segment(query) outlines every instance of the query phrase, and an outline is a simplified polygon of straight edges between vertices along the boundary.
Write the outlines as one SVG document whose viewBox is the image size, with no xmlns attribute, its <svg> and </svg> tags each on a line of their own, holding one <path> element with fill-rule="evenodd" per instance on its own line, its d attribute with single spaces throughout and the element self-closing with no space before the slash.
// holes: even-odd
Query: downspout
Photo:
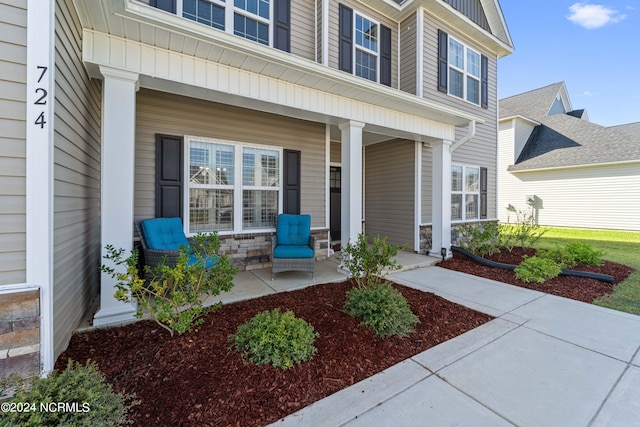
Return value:
<svg viewBox="0 0 640 427">
<path fill-rule="evenodd" d="M 468 129 L 467 133 L 462 139 L 451 146 L 450 151 L 452 153 L 466 143 L 475 136 L 476 132 L 476 121 L 474 120 L 470 120 L 468 125 Z"/>
</svg>

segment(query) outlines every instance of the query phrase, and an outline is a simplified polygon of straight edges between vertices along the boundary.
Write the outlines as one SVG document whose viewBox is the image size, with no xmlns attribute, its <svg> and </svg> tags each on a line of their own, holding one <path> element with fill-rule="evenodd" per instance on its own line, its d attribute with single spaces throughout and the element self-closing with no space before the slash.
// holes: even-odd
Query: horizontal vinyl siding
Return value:
<svg viewBox="0 0 640 427">
<path fill-rule="evenodd" d="M 543 225 L 585 228 L 619 229 L 640 231 L 640 163 L 626 165 L 606 166 L 597 166 L 513 174 L 504 187 L 505 199 L 502 204 L 512 203 L 518 210 L 529 210 L 524 198 L 528 195 L 535 195 L 539 199 L 538 222 Z M 506 219 L 514 220 L 513 214 Z"/>
<path fill-rule="evenodd" d="M 72 333 L 77 327 L 91 301 L 99 293 L 100 237 L 100 145 L 101 102 L 100 84 L 89 79 L 81 60 L 81 26 L 71 0 L 56 1 L 55 44 L 56 84 L 55 88 L 54 197 L 54 284 L 56 291 L 54 297 L 54 328 L 55 356 L 59 355 L 65 348 Z"/>
<path fill-rule="evenodd" d="M 263 145 L 268 145 L 301 151 L 302 188 L 301 207 L 302 212 L 312 214 L 312 227 L 325 227 L 325 125 L 200 100 L 143 89 L 138 93 L 137 100 L 136 134 L 135 195 L 134 215 L 137 220 L 155 217 L 155 137 L 156 133 L 179 136 L 190 135 Z"/>
<path fill-rule="evenodd" d="M 421 224 L 432 224 L 432 211 L 433 203 L 432 199 L 433 171 L 433 153 L 431 147 L 427 144 L 423 144 L 422 149 L 422 176 L 421 181 L 422 189 L 421 193 L 422 205 L 422 215 Z"/>
<path fill-rule="evenodd" d="M 488 193 L 487 197 L 488 205 L 487 214 L 489 219 L 496 217 L 496 208 L 497 176 L 496 178 L 498 129 L 497 118 L 497 58 L 476 45 L 453 29 L 433 20 L 428 13 L 425 14 L 424 51 L 424 97 L 448 106 L 454 107 L 481 117 L 485 120 L 482 124 L 477 124 L 475 136 L 452 154 L 452 162 L 488 168 Z M 437 91 L 437 31 L 440 28 L 463 43 L 488 57 L 488 85 L 489 91 L 488 98 L 489 104 L 487 109 L 441 92 Z M 467 133 L 467 127 L 456 129 L 456 141 L 461 140 Z"/>
<path fill-rule="evenodd" d="M 0 286 L 26 282 L 26 126 L 25 121 L 26 109 L 26 93 L 27 19 L 27 0 L 0 1 Z"/>
<path fill-rule="evenodd" d="M 417 94 L 416 80 L 417 66 L 417 45 L 416 40 L 417 18 L 415 13 L 400 24 L 400 29 L 401 33 L 400 54 L 400 90 L 413 94 Z"/>
<path fill-rule="evenodd" d="M 314 20 L 315 16 L 314 0 L 299 0 L 291 2 L 291 53 L 313 61 L 315 61 L 316 45 L 316 37 Z"/>
<path fill-rule="evenodd" d="M 408 244 L 413 247 L 416 230 L 414 225 L 415 175 L 415 145 L 414 141 L 398 140 L 365 146 L 365 232 L 375 235 L 387 236 L 389 242 L 401 245 Z"/>
<path fill-rule="evenodd" d="M 338 28 L 339 18 L 339 4 L 343 4 L 351 8 L 356 12 L 360 13 L 371 19 L 375 20 L 391 29 L 392 62 L 391 67 L 392 78 L 391 79 L 391 87 L 398 88 L 398 55 L 397 48 L 398 44 L 397 23 L 383 16 L 361 3 L 353 0 L 347 0 L 341 1 L 329 0 L 329 66 L 338 69 L 339 43 L 339 32 Z M 355 59 L 354 61 L 354 69 L 355 67 Z"/>
</svg>

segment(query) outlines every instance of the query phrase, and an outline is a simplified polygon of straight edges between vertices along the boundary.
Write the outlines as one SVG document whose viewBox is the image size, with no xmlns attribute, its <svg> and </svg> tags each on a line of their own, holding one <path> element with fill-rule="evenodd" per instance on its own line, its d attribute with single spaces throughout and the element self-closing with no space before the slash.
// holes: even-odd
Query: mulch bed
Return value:
<svg viewBox="0 0 640 427">
<path fill-rule="evenodd" d="M 440 262 L 438 266 L 534 290 L 589 303 L 613 291 L 613 285 L 593 279 L 565 276 L 561 276 L 543 283 L 526 283 L 516 278 L 513 271 L 483 266 L 463 255 L 455 252 L 453 258 Z M 571 270 L 585 271 L 610 275 L 614 277 L 614 285 L 624 280 L 634 271 L 631 267 L 605 260 L 602 266 L 596 267 L 585 265 L 573 266 Z M 514 248 L 513 253 L 503 250 L 499 253 L 485 257 L 493 261 L 516 265 L 522 262 L 524 255 L 532 256 L 536 253 L 534 249 Z"/>
<path fill-rule="evenodd" d="M 489 321 L 492 317 L 448 301 L 432 294 L 397 285 L 420 320 L 416 332 L 406 338 L 379 339 L 368 329 L 342 311 L 346 292 L 352 285 L 348 282 L 315 285 L 302 290 L 277 294 L 223 306 L 220 310 L 205 316 L 205 321 L 196 331 L 171 338 L 167 332 L 152 321 L 142 321 L 117 328 L 101 329 L 73 335 L 69 348 L 57 359 L 56 367 L 63 370 L 69 359 L 83 363 L 89 358 L 96 362 L 116 391 L 135 393 L 141 404 L 131 409 L 130 418 L 139 426 L 253 426 L 266 425 L 423 351 Z M 258 312 L 277 308 L 293 310 L 296 315 L 311 323 L 320 335 L 316 342 L 318 352 L 310 361 L 285 371 L 269 366 L 256 366 L 245 363 L 237 352 L 230 350 L 229 335 Z"/>
</svg>

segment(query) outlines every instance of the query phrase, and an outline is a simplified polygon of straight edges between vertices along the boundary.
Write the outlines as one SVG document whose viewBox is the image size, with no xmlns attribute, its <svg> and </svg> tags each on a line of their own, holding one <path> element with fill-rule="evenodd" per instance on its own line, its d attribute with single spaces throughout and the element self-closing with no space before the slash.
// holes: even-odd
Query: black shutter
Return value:
<svg viewBox="0 0 640 427">
<path fill-rule="evenodd" d="M 480 219 L 487 219 L 487 172 L 488 172 L 487 168 L 480 168 Z"/>
<path fill-rule="evenodd" d="M 274 47 L 282 51 L 290 52 L 290 23 L 291 19 L 290 6 L 290 0 L 275 0 L 274 5 L 274 20 L 275 24 L 274 29 Z"/>
<path fill-rule="evenodd" d="M 175 14 L 176 12 L 176 1 L 174 0 L 150 0 L 150 5 L 152 6 L 171 13 Z"/>
<path fill-rule="evenodd" d="M 156 183 L 155 206 L 155 218 L 183 217 L 183 138 L 178 136 L 156 135 Z"/>
<path fill-rule="evenodd" d="M 448 90 L 448 34 L 442 30 L 438 30 L 438 90 L 447 94 Z"/>
<path fill-rule="evenodd" d="M 488 108 L 488 59 L 485 55 L 481 55 L 481 108 Z"/>
<path fill-rule="evenodd" d="M 301 152 L 294 150 L 285 150 L 283 152 L 283 162 L 284 166 L 283 175 L 284 183 L 283 206 L 283 213 L 300 214 L 301 206 Z"/>
<path fill-rule="evenodd" d="M 352 55 L 353 43 L 353 10 L 345 5 L 341 4 L 339 6 L 339 69 L 346 72 L 351 73 L 353 72 L 353 59 Z"/>
<path fill-rule="evenodd" d="M 380 33 L 381 37 L 380 44 L 380 83 L 391 87 L 391 57 L 392 53 L 391 32 L 390 28 L 380 25 L 381 29 Z"/>
</svg>

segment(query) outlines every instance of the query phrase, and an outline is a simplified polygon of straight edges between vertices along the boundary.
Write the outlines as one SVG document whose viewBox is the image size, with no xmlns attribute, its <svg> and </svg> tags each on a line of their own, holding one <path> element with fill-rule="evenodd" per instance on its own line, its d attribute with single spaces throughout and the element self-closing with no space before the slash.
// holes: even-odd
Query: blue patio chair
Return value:
<svg viewBox="0 0 640 427">
<path fill-rule="evenodd" d="M 167 266 L 175 266 L 179 255 L 179 247 L 184 246 L 190 248 L 190 253 L 189 265 L 195 264 L 198 260 L 197 256 L 193 253 L 192 242 L 185 236 L 180 218 L 160 218 L 143 220 L 136 224 L 143 251 L 144 259 L 145 264 L 153 268 L 165 257 Z M 213 256 L 206 259 L 206 263 L 205 268 L 209 268 L 215 265 L 218 261 L 217 256 Z"/>
<path fill-rule="evenodd" d="M 314 280 L 315 266 L 315 237 L 311 235 L 310 228 L 310 215 L 279 214 L 277 222 L 276 234 L 272 239 L 272 281 L 274 278 L 274 274 L 286 271 L 299 271 L 310 272 Z"/>
</svg>

